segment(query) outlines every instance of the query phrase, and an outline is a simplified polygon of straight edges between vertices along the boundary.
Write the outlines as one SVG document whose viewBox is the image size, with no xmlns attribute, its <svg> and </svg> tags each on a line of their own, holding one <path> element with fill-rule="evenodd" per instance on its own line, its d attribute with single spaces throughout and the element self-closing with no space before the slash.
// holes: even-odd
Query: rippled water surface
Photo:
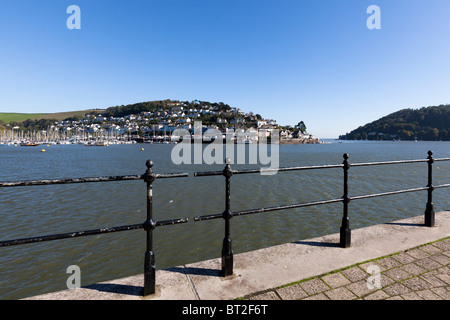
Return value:
<svg viewBox="0 0 450 320">
<path fill-rule="evenodd" d="M 188 178 L 163 179 L 153 182 L 154 220 L 189 218 L 189 223 L 157 228 L 154 233 L 154 249 L 158 269 L 219 257 L 224 230 L 222 219 L 194 222 L 196 216 L 221 213 L 224 209 L 224 177 L 194 177 L 193 173 L 199 171 L 222 170 L 225 165 L 174 165 L 171 160 L 172 145 L 154 144 L 134 144 L 103 147 L 84 147 L 80 145 L 60 145 L 45 147 L 46 152 L 41 152 L 41 147 L 0 147 L 0 181 L 7 181 L 137 174 L 144 174 L 146 159 L 153 159 L 155 173 L 188 172 Z M 4 240 L 140 223 L 146 219 L 146 187 L 142 180 L 99 183 L 0 188 L 0 240 Z M 66 270 L 69 265 L 78 265 L 81 270 L 81 285 L 93 283 L 142 273 L 145 247 L 145 233 L 142 229 L 116 233 L 0 248 L 0 299 L 15 299 L 65 289 L 68 276 Z M 280 172 L 270 177 L 257 174 L 235 175 L 231 178 L 231 209 L 235 211 L 338 198 L 342 197 L 342 168 L 293 172 Z M 283 243 L 339 232 L 342 215 L 342 203 L 324 205 L 236 217 L 231 220 L 231 233 L 234 253 L 239 253 Z M 428 150 L 433 150 L 436 158 L 450 157 L 450 142 L 336 142 L 332 140 L 330 144 L 310 145 L 279 145 L 280 167 L 331 164 L 341 164 L 343 152 L 350 155 L 350 162 L 426 159 Z M 349 172 L 349 191 L 351 196 L 427 186 L 427 163 L 365 167 L 352 167 Z M 349 204 L 350 224 L 352 229 L 424 214 L 427 192 L 420 192 L 354 201 Z M 450 183 L 450 162 L 435 162 L 433 185 Z M 449 188 L 434 190 L 435 211 L 450 210 Z M 232 165 L 233 169 L 256 168 L 262 165 Z"/>
</svg>

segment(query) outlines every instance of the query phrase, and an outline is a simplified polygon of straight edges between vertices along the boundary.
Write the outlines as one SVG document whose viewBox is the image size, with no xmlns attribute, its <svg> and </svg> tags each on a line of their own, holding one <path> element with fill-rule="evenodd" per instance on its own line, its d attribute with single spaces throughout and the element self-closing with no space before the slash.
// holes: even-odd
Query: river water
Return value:
<svg viewBox="0 0 450 320">
<path fill-rule="evenodd" d="M 134 144 L 103 147 L 85 147 L 81 145 L 54 145 L 42 147 L 0 146 L 0 181 L 5 181 L 143 174 L 146 160 L 153 159 L 155 173 L 187 172 L 190 177 L 155 180 L 153 187 L 154 217 L 156 221 L 179 218 L 188 218 L 190 223 L 156 228 L 154 235 L 154 248 L 157 270 L 208 259 L 219 257 L 224 231 L 223 219 L 194 222 L 196 216 L 221 213 L 224 209 L 224 177 L 194 177 L 193 173 L 200 171 L 223 170 L 224 164 L 174 164 L 171 159 L 172 144 Z M 0 240 L 5 240 L 141 223 L 146 219 L 146 186 L 143 180 L 79 184 L 0 188 Z M 142 273 L 145 248 L 145 233 L 142 229 L 115 233 L 0 248 L 0 299 L 15 299 L 66 289 L 67 269 L 71 264 L 81 267 L 81 286 Z M 343 197 L 343 168 L 330 169 L 293 172 L 282 172 L 268 176 L 257 174 L 235 175 L 231 178 L 231 209 L 234 211 L 331 199 Z M 294 241 L 339 232 L 342 216 L 342 202 L 324 205 L 236 217 L 231 220 L 231 233 L 234 254 Z M 333 164 L 342 164 L 344 152 L 350 155 L 349 161 L 354 163 L 395 160 L 426 159 L 428 150 L 433 150 L 436 158 L 450 157 L 450 142 L 407 142 L 345 141 L 339 143 L 330 139 L 329 144 L 279 146 L 279 167 Z M 427 163 L 361 167 L 349 168 L 349 192 L 351 196 L 427 186 Z M 426 202 L 426 191 L 354 201 L 349 204 L 350 227 L 354 229 L 423 214 Z M 450 183 L 450 161 L 434 163 L 434 185 Z M 435 211 L 450 210 L 449 187 L 434 190 Z M 232 169 L 258 168 L 263 165 L 233 164 Z"/>
</svg>

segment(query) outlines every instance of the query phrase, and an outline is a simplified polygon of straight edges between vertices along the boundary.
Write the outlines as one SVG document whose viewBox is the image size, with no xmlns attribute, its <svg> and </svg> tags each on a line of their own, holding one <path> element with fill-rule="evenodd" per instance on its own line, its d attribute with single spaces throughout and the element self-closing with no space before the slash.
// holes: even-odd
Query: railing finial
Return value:
<svg viewBox="0 0 450 320">
<path fill-rule="evenodd" d="M 152 160 L 150 159 L 146 161 L 146 164 L 147 170 L 152 170 L 152 168 L 154 164 Z"/>
<path fill-rule="evenodd" d="M 144 175 L 144 181 L 148 183 L 146 184 L 151 184 L 156 180 L 156 176 L 153 172 L 152 170 L 153 164 L 154 164 L 152 160 L 148 160 L 147 159 L 146 164 L 147 169 Z"/>
<path fill-rule="evenodd" d="M 229 158 L 227 158 L 225 159 L 226 165 L 223 171 L 223 173 L 224 177 L 228 179 L 233 175 L 233 173 L 231 169 L 230 164 L 231 162 Z"/>
</svg>

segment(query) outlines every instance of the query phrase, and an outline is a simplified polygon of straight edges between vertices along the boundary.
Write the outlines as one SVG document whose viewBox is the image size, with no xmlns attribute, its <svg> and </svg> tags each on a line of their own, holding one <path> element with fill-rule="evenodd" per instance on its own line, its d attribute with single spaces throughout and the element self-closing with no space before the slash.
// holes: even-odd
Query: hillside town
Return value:
<svg viewBox="0 0 450 320">
<path fill-rule="evenodd" d="M 301 122 L 294 127 L 278 125 L 274 119 L 264 119 L 261 115 L 250 112 L 246 113 L 238 108 L 233 108 L 223 104 L 208 104 L 196 103 L 194 107 L 184 102 L 170 101 L 163 107 L 155 108 L 151 111 L 143 111 L 121 115 L 115 115 L 108 111 L 86 113 L 84 117 L 73 117 L 58 121 L 50 121 L 45 128 L 39 130 L 27 131 L 17 125 L 8 128 L 0 133 L 0 143 L 34 143 L 38 142 L 47 143 L 96 143 L 101 145 L 119 143 L 169 143 L 178 141 L 177 132 L 184 130 L 191 134 L 195 134 L 194 125 L 201 123 L 203 133 L 213 129 L 225 136 L 234 138 L 238 132 L 251 133 L 245 135 L 244 143 L 258 143 L 262 136 L 270 141 L 274 129 L 279 131 L 279 143 L 319 143 L 320 141 L 306 131 L 306 126 Z"/>
</svg>

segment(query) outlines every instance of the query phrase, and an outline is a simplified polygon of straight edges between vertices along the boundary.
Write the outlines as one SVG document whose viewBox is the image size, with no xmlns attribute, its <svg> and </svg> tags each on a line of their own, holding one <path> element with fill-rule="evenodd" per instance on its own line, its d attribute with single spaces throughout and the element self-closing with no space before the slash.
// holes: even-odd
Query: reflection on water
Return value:
<svg viewBox="0 0 450 320">
<path fill-rule="evenodd" d="M 195 171 L 223 170 L 224 165 L 174 165 L 170 159 L 172 145 L 142 145 L 112 145 L 108 147 L 88 148 L 78 145 L 47 146 L 45 154 L 32 147 L 0 147 L 0 181 L 136 174 L 145 173 L 145 160 L 153 159 L 155 173 L 188 172 L 190 177 L 156 180 L 153 187 L 155 220 L 189 218 L 190 223 L 157 228 L 154 233 L 154 247 L 157 269 L 219 257 L 224 229 L 222 220 L 194 222 L 196 216 L 221 213 L 224 209 L 224 177 L 193 177 Z M 0 239 L 3 240 L 140 223 L 145 220 L 146 207 L 146 190 L 144 181 L 123 181 L 117 182 L 6 188 L 0 189 Z M 10 247 L 0 249 L 0 299 L 13 299 L 65 289 L 67 277 L 66 270 L 69 265 L 78 265 L 81 269 L 81 285 L 142 273 L 145 247 L 145 233 L 141 230 L 123 232 Z M 262 176 L 258 174 L 234 175 L 231 179 L 231 209 L 235 211 L 337 198 L 342 196 L 342 168 L 293 172 L 280 172 L 273 176 Z M 274 245 L 339 232 L 342 215 L 342 203 L 294 209 L 237 217 L 231 219 L 231 232 L 234 252 L 238 253 Z M 420 159 L 426 158 L 428 149 L 433 149 L 436 158 L 450 157 L 450 142 L 346 142 L 316 145 L 280 145 L 280 167 L 343 163 L 342 153 L 350 153 L 350 162 Z M 425 186 L 427 182 L 426 163 L 386 166 L 354 167 L 349 170 L 349 190 L 351 196 Z M 423 214 L 426 201 L 426 191 L 392 196 L 354 201 L 349 204 L 350 224 L 351 229 Z M 450 183 L 450 162 L 435 162 L 434 167 L 434 184 Z M 434 190 L 435 211 L 450 209 L 448 197 L 449 188 Z M 257 168 L 261 165 L 232 165 L 232 169 Z"/>
</svg>

